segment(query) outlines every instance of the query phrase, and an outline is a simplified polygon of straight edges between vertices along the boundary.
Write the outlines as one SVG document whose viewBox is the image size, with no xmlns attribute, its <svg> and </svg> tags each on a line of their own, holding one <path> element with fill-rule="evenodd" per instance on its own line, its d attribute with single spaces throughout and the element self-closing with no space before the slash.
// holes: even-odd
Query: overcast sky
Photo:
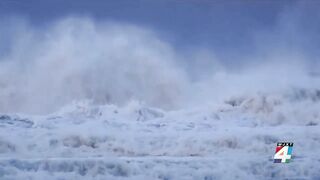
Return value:
<svg viewBox="0 0 320 180">
<path fill-rule="evenodd" d="M 179 50 L 186 51 L 190 48 L 204 48 L 213 50 L 216 56 L 225 61 L 235 63 L 235 59 L 239 60 L 248 58 L 257 54 L 262 55 L 266 54 L 273 48 L 277 48 L 286 52 L 295 51 L 301 51 L 306 55 L 311 57 L 308 61 L 315 61 L 320 54 L 318 50 L 320 43 L 320 1 L 269 0 L 261 1 L 255 1 L 251 0 L 241 1 L 232 0 L 228 1 L 218 0 L 72 0 L 0 0 L 0 14 L 2 22 L 8 17 L 17 16 L 26 19 L 35 26 L 41 26 L 63 17 L 71 15 L 88 16 L 98 21 L 102 21 L 109 20 L 130 23 L 152 29 L 161 35 L 164 39 L 172 44 Z"/>
</svg>

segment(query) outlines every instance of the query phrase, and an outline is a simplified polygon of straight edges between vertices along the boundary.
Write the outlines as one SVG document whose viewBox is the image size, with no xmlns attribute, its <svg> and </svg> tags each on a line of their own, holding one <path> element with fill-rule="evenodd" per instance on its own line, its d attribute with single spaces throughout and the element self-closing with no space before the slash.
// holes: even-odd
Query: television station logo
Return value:
<svg viewBox="0 0 320 180">
<path fill-rule="evenodd" d="M 275 153 L 274 158 L 274 163 L 289 163 L 291 159 L 292 156 L 293 144 L 292 142 L 278 142 L 277 144 Z"/>
</svg>

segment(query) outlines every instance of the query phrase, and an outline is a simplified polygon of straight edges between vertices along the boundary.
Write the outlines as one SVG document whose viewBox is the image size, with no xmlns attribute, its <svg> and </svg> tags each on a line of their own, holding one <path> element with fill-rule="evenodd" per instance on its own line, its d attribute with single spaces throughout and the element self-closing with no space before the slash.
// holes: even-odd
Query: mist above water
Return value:
<svg viewBox="0 0 320 180">
<path fill-rule="evenodd" d="M 176 51 L 172 45 L 161 38 L 157 33 L 149 29 L 128 24 L 111 22 L 97 22 L 89 18 L 77 17 L 69 17 L 40 28 L 29 24 L 22 20 L 12 20 L 12 29 L 19 29 L 9 33 L 0 30 L 1 35 L 7 34 L 11 40 L 6 53 L 1 56 L 0 65 L 0 112 L 50 113 L 75 101 L 89 100 L 97 104 L 110 104 L 123 105 L 133 100 L 152 106 L 168 110 L 198 106 L 202 104 L 218 102 L 232 96 L 262 92 L 283 92 L 293 87 L 310 88 L 319 88 L 319 79 L 310 76 L 310 69 L 309 64 L 305 63 L 305 58 L 302 53 L 298 55 L 275 53 L 271 52 L 267 57 L 255 55 L 257 59 L 265 59 L 261 61 L 251 61 L 237 69 L 231 69 L 214 56 L 214 51 L 202 51 L 198 49 L 184 54 L 180 51 Z"/>
</svg>

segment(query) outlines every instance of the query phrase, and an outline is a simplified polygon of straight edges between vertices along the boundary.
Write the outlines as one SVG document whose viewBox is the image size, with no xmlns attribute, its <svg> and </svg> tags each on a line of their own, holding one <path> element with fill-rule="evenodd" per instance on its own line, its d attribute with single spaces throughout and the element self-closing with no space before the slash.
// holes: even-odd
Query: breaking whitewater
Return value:
<svg viewBox="0 0 320 180">
<path fill-rule="evenodd" d="M 192 56 L 180 55 L 167 43 L 162 41 L 153 33 L 147 30 L 128 25 L 108 23 L 104 24 L 97 24 L 88 19 L 69 18 L 38 30 L 27 23 L 20 23 L 18 28 L 11 24 L 12 28 L 21 30 L 10 35 L 12 45 L 8 54 L 1 56 L 0 69 L 0 180 L 29 180 L 57 179 L 61 180 L 96 179 L 205 179 L 320 179 L 320 133 L 319 129 L 320 117 L 320 79 L 310 68 L 297 58 L 279 56 L 275 54 L 268 59 L 273 59 L 272 63 L 261 63 L 234 70 L 230 70 L 214 60 L 214 56 L 202 52 Z M 276 143 L 280 141 L 294 142 L 292 162 L 284 164 L 273 164 Z M 188 63 L 200 60 L 206 63 L 194 64 Z M 279 64 L 278 59 L 287 59 Z"/>
</svg>

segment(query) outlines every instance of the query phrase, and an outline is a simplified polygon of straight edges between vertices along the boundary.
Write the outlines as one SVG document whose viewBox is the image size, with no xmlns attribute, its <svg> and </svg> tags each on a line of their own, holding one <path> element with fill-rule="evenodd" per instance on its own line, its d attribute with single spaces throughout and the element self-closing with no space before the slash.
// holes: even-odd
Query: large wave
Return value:
<svg viewBox="0 0 320 180">
<path fill-rule="evenodd" d="M 8 36 L 7 51 L 0 56 L 0 112 L 7 112 L 48 113 L 57 110 L 62 106 L 69 104 L 74 101 L 89 100 L 97 104 L 112 104 L 123 105 L 132 100 L 137 100 L 148 105 L 170 110 L 183 107 L 198 106 L 202 104 L 214 102 L 235 96 L 260 92 L 283 92 L 292 87 L 314 88 L 319 87 L 319 80 L 309 75 L 308 66 L 303 61 L 303 56 L 276 56 L 270 52 L 267 63 L 251 64 L 247 63 L 245 67 L 231 70 L 213 56 L 214 52 L 196 50 L 184 54 L 177 50 L 169 43 L 164 40 L 155 32 L 149 29 L 123 23 L 107 22 L 97 22 L 89 18 L 69 17 L 41 27 L 29 24 L 24 21 L 11 20 L 11 29 L 17 29 L 9 33 L 1 30 L 1 37 Z"/>
</svg>

